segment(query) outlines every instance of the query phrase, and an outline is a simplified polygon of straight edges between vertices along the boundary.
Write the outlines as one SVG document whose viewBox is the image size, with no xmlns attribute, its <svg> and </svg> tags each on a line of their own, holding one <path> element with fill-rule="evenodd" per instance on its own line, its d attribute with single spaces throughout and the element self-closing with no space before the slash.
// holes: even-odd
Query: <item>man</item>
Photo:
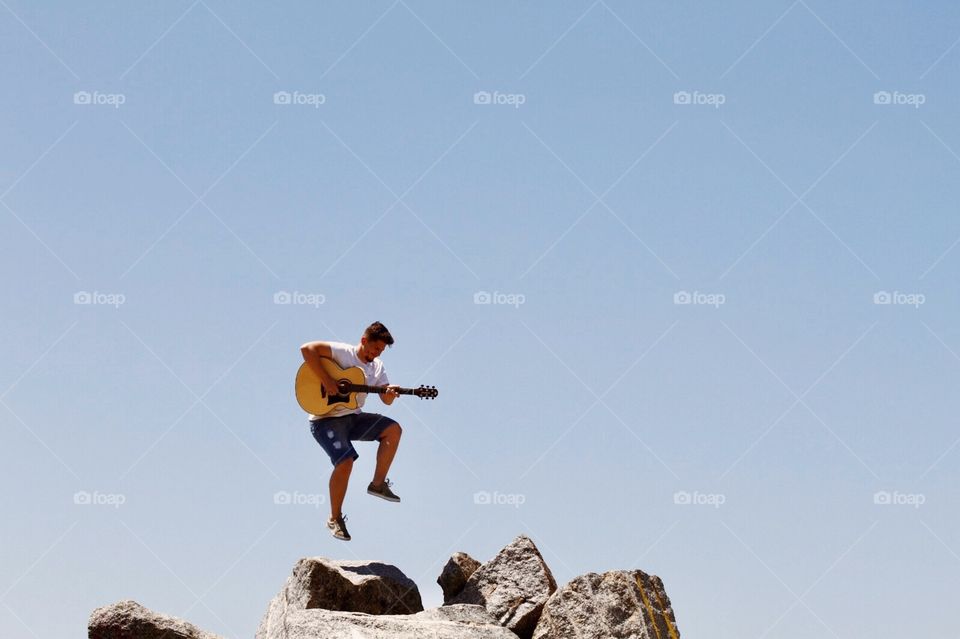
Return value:
<svg viewBox="0 0 960 639">
<path fill-rule="evenodd" d="M 354 462 L 359 456 L 352 444 L 353 441 L 379 441 L 374 476 L 367 489 L 367 493 L 392 502 L 399 502 L 400 498 L 390 490 L 391 483 L 386 476 L 395 455 L 403 431 L 396 421 L 383 415 L 362 411 L 367 393 L 358 393 L 356 410 L 340 406 L 324 416 L 310 415 L 312 435 L 329 456 L 334 466 L 329 483 L 331 515 L 327 523 L 332 535 L 338 539 L 347 541 L 351 539 L 341 510 Z M 395 341 L 387 329 L 381 322 L 374 322 L 364 332 L 359 344 L 354 346 L 345 343 L 316 341 L 304 344 L 301 349 L 304 360 L 319 376 L 327 394 L 338 394 L 337 381 L 328 374 L 320 363 L 321 358 L 333 359 L 341 368 L 358 367 L 364 371 L 366 385 L 387 385 L 387 391 L 379 395 L 384 404 L 389 405 L 398 397 L 396 385 L 390 385 L 379 355 Z"/>
</svg>

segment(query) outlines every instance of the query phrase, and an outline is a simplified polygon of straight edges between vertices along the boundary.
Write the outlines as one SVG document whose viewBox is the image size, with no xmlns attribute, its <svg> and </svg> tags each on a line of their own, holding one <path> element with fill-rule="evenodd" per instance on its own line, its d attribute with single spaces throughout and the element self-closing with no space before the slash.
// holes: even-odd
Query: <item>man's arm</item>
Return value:
<svg viewBox="0 0 960 639">
<path fill-rule="evenodd" d="M 337 380 L 330 376 L 323 367 L 320 361 L 321 358 L 333 359 L 332 351 L 328 343 L 321 341 L 307 342 L 301 346 L 301 352 L 304 360 L 313 371 L 319 376 L 322 383 L 328 394 L 335 394 L 337 391 Z"/>
<path fill-rule="evenodd" d="M 392 404 L 395 399 L 399 396 L 395 391 L 396 385 L 388 385 L 387 392 L 379 394 L 380 399 L 384 404 L 388 405 Z"/>
<path fill-rule="evenodd" d="M 387 387 L 386 392 L 378 394 L 382 402 L 387 405 L 391 405 L 395 399 L 399 396 L 395 390 L 398 386 L 390 384 L 388 377 L 382 366 L 380 372 L 375 381 L 375 385 L 382 385 Z"/>
</svg>

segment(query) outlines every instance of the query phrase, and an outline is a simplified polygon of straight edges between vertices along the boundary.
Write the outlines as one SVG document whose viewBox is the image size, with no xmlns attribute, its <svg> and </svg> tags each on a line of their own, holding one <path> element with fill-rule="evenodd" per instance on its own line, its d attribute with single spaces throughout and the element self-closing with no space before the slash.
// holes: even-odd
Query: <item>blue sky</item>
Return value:
<svg viewBox="0 0 960 639">
<path fill-rule="evenodd" d="M 354 3 L 35 3 L 5 0 L 0 5 L 2 55 L 0 212 L 5 310 L 1 318 L 0 415 L 4 511 L 0 531 L 0 631 L 6 636 L 51 637 L 82 633 L 90 610 L 126 597 L 229 637 L 249 636 L 297 558 L 310 555 L 388 560 L 417 581 L 427 606 L 442 601 L 434 578 L 455 549 L 485 560 L 521 532 L 535 539 L 561 584 L 587 571 L 639 568 L 663 577 L 684 638 L 953 635 L 958 628 L 947 594 L 960 588 L 960 520 L 956 514 L 958 329 L 958 236 L 960 8 L 949 2 L 598 2 L 478 3 L 413 1 Z M 404 397 L 387 411 L 406 428 L 392 472 L 400 507 L 364 495 L 375 447 L 362 444 L 345 507 L 354 541 L 335 542 L 325 529 L 328 465 L 291 393 L 301 343 L 319 338 L 355 342 L 373 320 L 384 321 L 398 341 L 383 357 L 392 382 L 439 387 L 435 403 Z"/>
</svg>

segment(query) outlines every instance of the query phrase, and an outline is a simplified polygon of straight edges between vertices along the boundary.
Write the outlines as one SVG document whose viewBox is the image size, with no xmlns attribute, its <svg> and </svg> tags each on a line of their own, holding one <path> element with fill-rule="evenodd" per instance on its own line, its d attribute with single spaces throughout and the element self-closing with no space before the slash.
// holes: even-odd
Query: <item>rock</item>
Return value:
<svg viewBox="0 0 960 639">
<path fill-rule="evenodd" d="M 90 616 L 88 624 L 88 639 L 222 639 L 217 635 L 206 632 L 181 619 L 151 611 L 133 600 L 124 600 L 113 604 L 95 609 Z"/>
<path fill-rule="evenodd" d="M 481 604 L 504 626 L 523 639 L 531 637 L 545 603 L 557 586 L 552 574 L 532 540 L 524 535 L 520 535 L 504 548 L 491 560 L 480 566 L 469 578 L 462 591 L 450 601 L 454 604 Z"/>
<path fill-rule="evenodd" d="M 284 630 L 287 616 L 294 611 L 320 608 L 333 611 L 366 613 L 372 615 L 400 615 L 417 613 L 424 609 L 417 586 L 395 566 L 373 561 L 341 561 L 318 557 L 300 559 L 281 590 L 270 602 L 256 635 L 257 639 L 285 637 Z"/>
<path fill-rule="evenodd" d="M 659 577 L 636 571 L 612 571 L 601 574 L 589 573 L 576 578 L 554 593 L 548 600 L 533 635 L 533 639 L 558 639 L 572 637 L 580 639 L 679 639 L 679 633 L 670 600 Z"/>
<path fill-rule="evenodd" d="M 451 556 L 437 581 L 444 590 L 444 606 L 424 611 L 417 586 L 395 566 L 373 561 L 341 561 L 318 557 L 299 559 L 278 594 L 271 600 L 255 636 L 261 639 L 518 639 L 681 639 L 672 606 L 661 579 L 638 570 L 588 573 L 574 579 L 560 589 L 532 539 L 521 534 L 484 565 L 460 551 Z M 151 611 L 131 599 L 93 610 L 88 623 L 88 639 L 222 639 L 183 620 Z"/>
<path fill-rule="evenodd" d="M 516 635 L 500 625 L 482 606 L 466 605 L 451 605 L 410 615 L 373 615 L 317 609 L 292 611 L 287 617 L 283 635 L 276 635 L 277 639 L 399 639 L 516 639 Z"/>
<path fill-rule="evenodd" d="M 481 564 L 464 552 L 456 552 L 449 559 L 437 580 L 443 591 L 445 604 L 449 603 L 453 598 L 461 592 L 467 581 Z"/>
</svg>

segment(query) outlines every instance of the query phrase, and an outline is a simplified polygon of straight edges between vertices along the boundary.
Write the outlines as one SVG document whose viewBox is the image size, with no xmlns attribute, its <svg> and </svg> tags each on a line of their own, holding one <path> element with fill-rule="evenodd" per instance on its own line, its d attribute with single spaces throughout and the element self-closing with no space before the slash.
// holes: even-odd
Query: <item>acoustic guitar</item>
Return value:
<svg viewBox="0 0 960 639">
<path fill-rule="evenodd" d="M 388 386 L 375 386 L 367 385 L 363 370 L 358 367 L 342 368 L 331 359 L 321 357 L 320 362 L 326 372 L 338 382 L 337 394 L 328 394 L 324 388 L 319 375 L 305 362 L 299 367 L 295 382 L 295 394 L 298 402 L 302 409 L 313 415 L 324 415 L 340 407 L 351 409 L 358 408 L 357 393 L 385 393 Z M 397 393 L 401 395 L 413 395 L 423 399 L 434 399 L 439 395 L 435 387 L 422 385 L 415 389 L 407 388 L 398 388 Z"/>
</svg>

